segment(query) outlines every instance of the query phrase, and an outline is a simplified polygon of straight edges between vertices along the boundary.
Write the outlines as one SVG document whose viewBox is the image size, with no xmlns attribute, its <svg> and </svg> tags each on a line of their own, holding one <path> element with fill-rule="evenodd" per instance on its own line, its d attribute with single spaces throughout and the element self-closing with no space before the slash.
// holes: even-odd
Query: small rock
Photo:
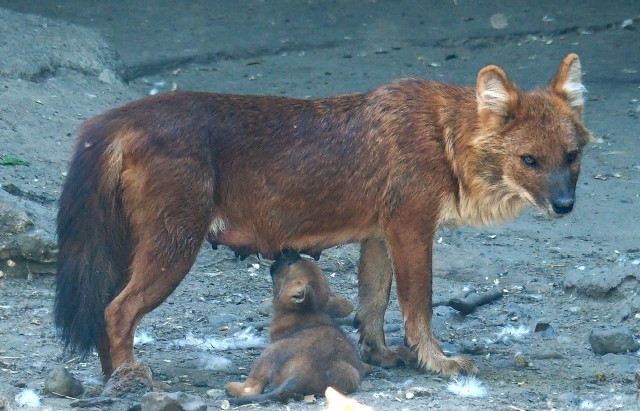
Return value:
<svg viewBox="0 0 640 411">
<path fill-rule="evenodd" d="M 571 392 L 566 392 L 564 393 L 563 393 L 558 396 L 558 400 L 559 402 L 568 403 L 575 403 L 577 399 L 577 397 L 575 393 Z"/>
<path fill-rule="evenodd" d="M 121 82 L 116 73 L 112 70 L 108 68 L 106 68 L 98 75 L 98 80 L 106 84 L 112 84 L 110 85 L 122 83 Z"/>
<path fill-rule="evenodd" d="M 207 407 L 205 403 L 200 397 L 182 392 L 175 392 L 171 393 L 161 392 L 149 392 L 142 397 L 141 406 L 141 411 L 206 411 Z"/>
<path fill-rule="evenodd" d="M 555 334 L 555 331 L 551 325 L 547 322 L 538 322 L 535 327 L 534 331 L 537 332 L 541 332 L 544 338 L 545 337 L 549 337 Z"/>
<path fill-rule="evenodd" d="M 227 327 L 227 330 L 232 327 L 237 323 L 242 321 L 240 316 L 229 313 L 221 313 L 219 314 L 211 315 L 207 318 L 211 327 L 220 331 L 226 331 L 222 328 Z"/>
<path fill-rule="evenodd" d="M 220 404 L 220 408 L 223 410 L 228 410 L 230 407 L 230 402 L 227 400 L 222 400 Z"/>
<path fill-rule="evenodd" d="M 208 389 L 206 393 L 208 397 L 216 399 L 216 398 L 220 398 L 226 395 L 223 390 L 219 389 Z"/>
<path fill-rule="evenodd" d="M 46 378 L 44 387 L 46 392 L 57 395 L 76 398 L 80 396 L 84 390 L 81 382 L 74 377 L 67 369 L 61 366 L 52 370 Z"/>
<path fill-rule="evenodd" d="M 483 355 L 487 353 L 487 349 L 485 345 L 480 343 L 476 341 L 475 342 L 471 341 L 463 341 L 461 344 L 461 348 L 460 352 L 463 354 L 476 355 Z"/>
<path fill-rule="evenodd" d="M 543 360 L 554 359 L 562 359 L 563 357 L 564 356 L 560 353 L 556 351 L 552 350 L 545 350 L 535 355 L 536 360 L 537 359 Z"/>
<path fill-rule="evenodd" d="M 599 328 L 594 328 L 589 335 L 589 342 L 594 352 L 599 355 L 603 355 L 609 353 L 624 353 L 632 351 L 637 351 L 640 347 L 629 329 L 625 327 L 610 328 L 606 327 Z"/>
<path fill-rule="evenodd" d="M 516 367 L 522 368 L 526 367 L 530 364 L 528 360 L 522 353 L 519 352 L 515 354 L 514 359 L 514 363 Z"/>
<path fill-rule="evenodd" d="M 272 303 L 271 299 L 267 299 L 269 300 L 264 301 L 258 305 L 258 311 L 261 315 L 266 316 L 271 316 L 271 315 L 273 311 Z"/>
<path fill-rule="evenodd" d="M 411 387 L 408 391 L 407 389 L 406 398 L 409 399 L 409 393 L 411 398 L 418 397 L 423 397 L 430 396 L 432 392 L 428 389 L 429 388 L 416 386 L 417 387 Z"/>
<path fill-rule="evenodd" d="M 360 385 L 360 390 L 363 391 L 370 391 L 373 389 L 373 385 L 371 381 L 365 380 Z"/>
</svg>

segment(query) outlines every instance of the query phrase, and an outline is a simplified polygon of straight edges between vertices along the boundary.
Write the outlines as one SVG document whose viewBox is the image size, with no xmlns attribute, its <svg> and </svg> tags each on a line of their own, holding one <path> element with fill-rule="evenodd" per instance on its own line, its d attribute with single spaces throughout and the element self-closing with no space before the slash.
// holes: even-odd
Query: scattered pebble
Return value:
<svg viewBox="0 0 640 411">
<path fill-rule="evenodd" d="M 497 14 L 493 14 L 490 18 L 490 25 L 495 29 L 505 29 L 508 25 L 507 17 L 504 14 L 500 13 L 495 13 Z"/>
<path fill-rule="evenodd" d="M 211 398 L 218 398 L 222 397 L 226 395 L 224 391 L 220 389 L 210 389 L 206 391 L 207 396 Z"/>
<path fill-rule="evenodd" d="M 629 329 L 625 327 L 618 327 L 614 328 L 604 327 L 600 327 L 592 329 L 592 330 L 589 336 L 589 342 L 594 352 L 599 355 L 603 355 L 609 353 L 623 353 L 637 351 L 640 347 L 640 346 Z"/>
<path fill-rule="evenodd" d="M 549 337 L 555 334 L 555 331 L 553 327 L 547 322 L 538 322 L 535 327 L 534 331 L 537 332 L 541 332 L 544 338 L 545 337 Z"/>
<path fill-rule="evenodd" d="M 520 352 L 519 352 L 515 354 L 514 359 L 514 363 L 516 367 L 521 368 L 528 367 L 530 364 L 527 358 Z"/>
<path fill-rule="evenodd" d="M 265 316 L 269 316 L 273 313 L 272 300 L 270 299 L 266 299 L 268 300 L 264 301 L 258 305 L 258 311 L 261 315 Z"/>
<path fill-rule="evenodd" d="M 182 392 L 175 392 L 171 393 L 161 392 L 149 392 L 142 397 L 141 408 L 142 411 L 206 411 L 207 407 L 206 403 L 200 397 Z"/>
</svg>

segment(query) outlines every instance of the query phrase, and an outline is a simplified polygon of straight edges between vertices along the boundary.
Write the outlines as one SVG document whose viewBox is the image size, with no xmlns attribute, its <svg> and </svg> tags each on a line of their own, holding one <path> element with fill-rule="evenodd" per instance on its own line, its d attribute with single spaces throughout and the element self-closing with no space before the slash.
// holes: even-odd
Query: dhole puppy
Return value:
<svg viewBox="0 0 640 411">
<path fill-rule="evenodd" d="M 330 386 L 345 393 L 350 393 L 356 390 L 366 370 L 354 346 L 330 317 L 344 317 L 354 309 L 348 301 L 333 294 L 322 271 L 313 262 L 301 258 L 296 253 L 286 252 L 271 266 L 271 274 L 274 282 L 273 293 L 274 312 L 270 330 L 270 344 L 261 354 L 253 366 L 245 382 L 230 382 L 226 387 L 228 393 L 238 398 L 231 401 L 236 404 L 274 400 L 284 401 L 290 398 L 300 398 L 305 395 L 322 394 Z M 273 385 L 272 391 L 262 395 L 263 388 Z"/>
<path fill-rule="evenodd" d="M 564 58 L 548 87 L 526 92 L 515 86 L 500 67 L 490 65 L 479 71 L 474 88 L 412 78 L 398 80 L 365 93 L 306 100 L 278 97 L 232 95 L 178 91 L 139 100 L 90 119 L 82 126 L 61 196 L 57 223 L 59 247 L 55 320 L 67 347 L 86 352 L 96 346 L 105 376 L 109 376 L 115 367 L 133 360 L 133 332 L 143 316 L 163 302 L 188 273 L 205 238 L 243 254 L 259 253 L 270 259 L 287 248 L 314 255 L 328 247 L 351 242 L 360 242 L 358 323 L 364 360 L 389 367 L 400 361 L 396 352 L 386 347 L 382 327 L 393 274 L 404 319 L 406 342 L 414 351 L 421 366 L 447 375 L 475 371 L 467 358 L 445 356 L 432 332 L 432 242 L 438 227 L 462 225 L 482 226 L 511 220 L 529 205 L 554 218 L 572 211 L 583 146 L 591 139 L 582 122 L 584 89 L 579 58 L 572 53 Z"/>
</svg>

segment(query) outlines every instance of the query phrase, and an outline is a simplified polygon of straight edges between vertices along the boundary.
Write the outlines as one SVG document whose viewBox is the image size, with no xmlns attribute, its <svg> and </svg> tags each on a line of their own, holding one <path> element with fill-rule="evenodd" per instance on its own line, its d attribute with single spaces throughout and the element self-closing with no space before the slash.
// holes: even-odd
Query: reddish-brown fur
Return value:
<svg viewBox="0 0 640 411">
<path fill-rule="evenodd" d="M 232 403 L 239 404 L 272 400 L 281 400 L 313 394 L 321 394 L 330 386 L 348 394 L 356 390 L 366 370 L 354 346 L 332 320 L 331 316 L 346 316 L 354 309 L 348 301 L 333 294 L 321 270 L 312 262 L 289 252 L 276 261 L 271 271 L 274 283 L 274 315 L 271 323 L 270 334 L 271 343 L 261 354 L 253 366 L 245 382 L 231 382 L 225 387 L 230 394 L 239 398 Z M 274 389 L 266 394 L 260 394 L 270 384 Z"/>
<path fill-rule="evenodd" d="M 523 207 L 534 206 L 553 217 L 571 211 L 582 148 L 590 138 L 581 121 L 583 101 L 579 59 L 574 54 L 566 57 L 548 88 L 525 93 L 514 86 L 499 67 L 489 66 L 480 71 L 475 89 L 415 79 L 402 79 L 363 94 L 353 94 L 313 100 L 187 92 L 175 92 L 143 99 L 93 118 L 83 126 L 60 202 L 58 225 L 60 251 L 56 312 L 56 321 L 68 346 L 86 351 L 97 345 L 105 375 L 124 362 L 133 360 L 133 331 L 143 315 L 162 303 L 188 272 L 205 237 L 243 253 L 258 252 L 270 258 L 285 249 L 316 251 L 342 243 L 361 242 L 359 323 L 365 360 L 389 366 L 398 362 L 397 354 L 385 347 L 382 325 L 394 271 L 409 345 L 414 349 L 422 366 L 446 374 L 474 371 L 472 363 L 464 357 L 446 358 L 431 331 L 432 240 L 440 225 L 485 225 L 513 219 Z"/>
</svg>

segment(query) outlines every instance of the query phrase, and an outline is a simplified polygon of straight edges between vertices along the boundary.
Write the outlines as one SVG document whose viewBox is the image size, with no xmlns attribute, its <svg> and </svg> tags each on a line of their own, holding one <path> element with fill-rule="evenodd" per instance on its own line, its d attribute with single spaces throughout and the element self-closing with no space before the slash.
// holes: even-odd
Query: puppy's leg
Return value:
<svg viewBox="0 0 640 411">
<path fill-rule="evenodd" d="M 395 263 L 398 298 L 402 309 L 405 325 L 406 338 L 408 343 L 416 352 L 420 366 L 446 375 L 475 373 L 476 370 L 471 361 L 465 357 L 459 356 L 450 358 L 446 357 L 432 333 L 431 325 L 432 313 L 432 242 L 436 227 L 430 227 L 428 221 L 416 221 L 416 217 L 420 212 L 406 214 L 399 212 L 386 230 L 389 247 Z"/>
<path fill-rule="evenodd" d="M 384 314 L 388 304 L 393 273 L 392 263 L 384 237 L 380 236 L 365 240 L 361 244 L 360 259 L 358 273 L 359 304 L 356 319 L 360 334 L 360 342 L 364 361 L 376 365 L 387 367 L 398 365 L 401 361 L 397 353 L 386 347 L 383 327 L 384 323 Z"/>
<path fill-rule="evenodd" d="M 359 385 L 361 377 L 357 369 L 348 362 L 340 360 L 335 363 L 327 373 L 327 386 L 330 386 L 346 394 L 351 393 L 356 391 Z"/>
<path fill-rule="evenodd" d="M 258 358 L 252 368 L 247 379 L 243 382 L 230 382 L 225 386 L 227 393 L 237 398 L 250 397 L 261 394 L 264 388 L 269 382 L 269 375 L 280 370 L 274 370 L 280 364 L 274 364 L 272 360 L 274 354 L 272 351 L 272 346 L 264 350 Z"/>
<path fill-rule="evenodd" d="M 225 387 L 228 394 L 238 398 L 254 396 L 260 394 L 263 390 L 266 385 L 267 381 L 249 377 L 243 382 L 229 382 Z"/>
</svg>

